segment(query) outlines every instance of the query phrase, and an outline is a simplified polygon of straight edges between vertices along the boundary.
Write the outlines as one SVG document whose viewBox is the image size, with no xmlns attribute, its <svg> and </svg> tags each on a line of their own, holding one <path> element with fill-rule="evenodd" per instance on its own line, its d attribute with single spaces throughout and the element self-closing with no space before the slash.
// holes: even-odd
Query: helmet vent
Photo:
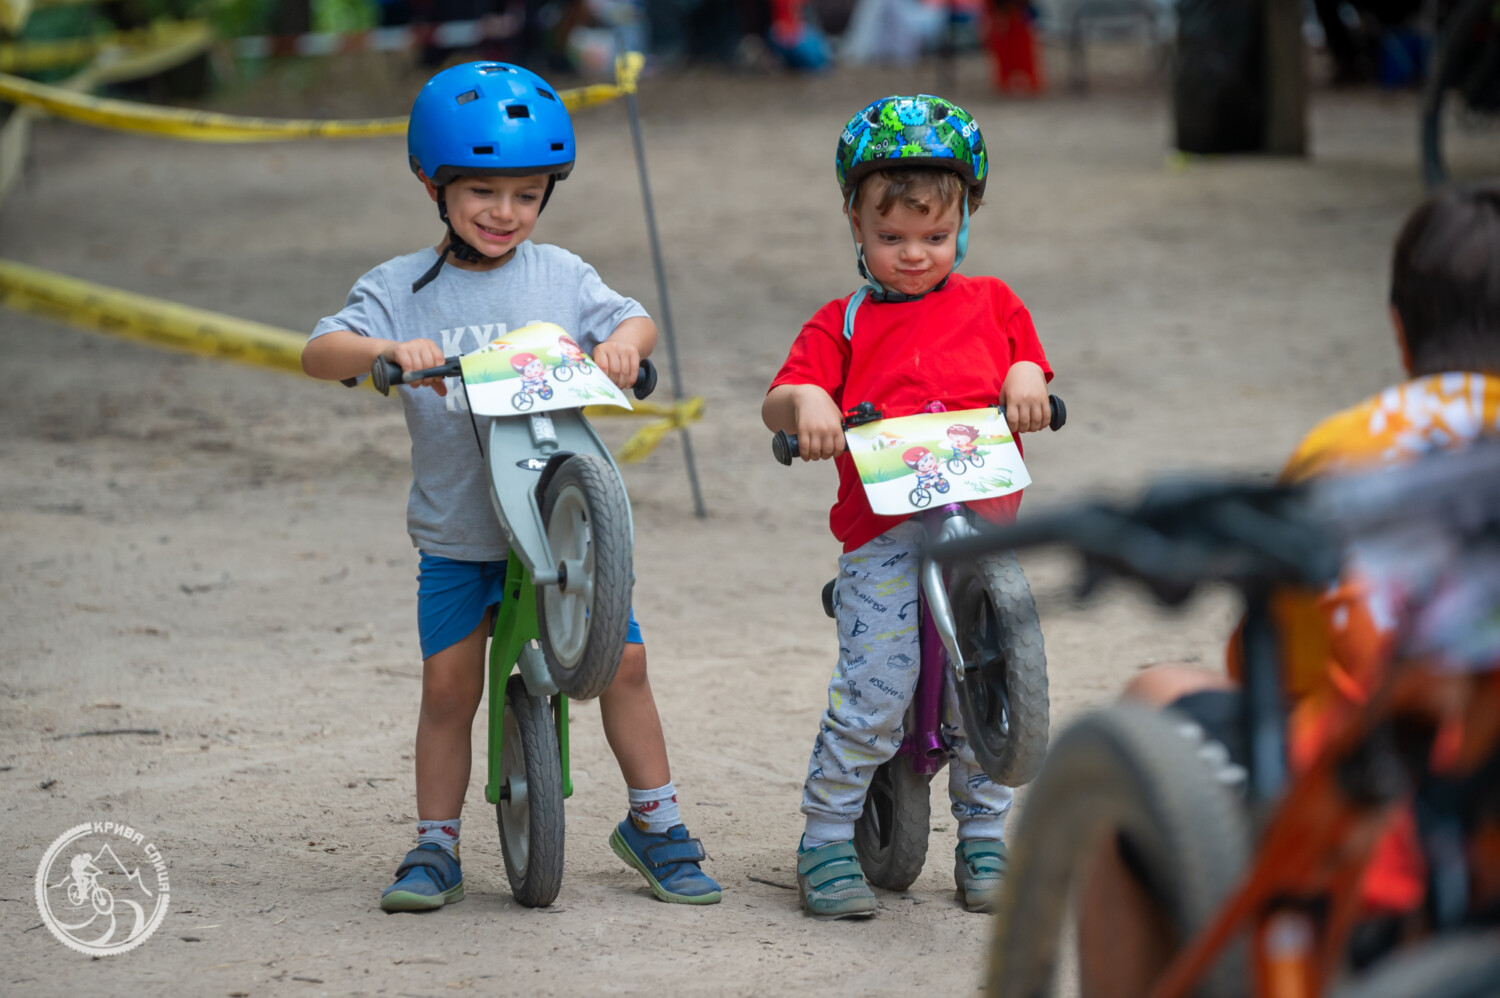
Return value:
<svg viewBox="0 0 1500 998">
<path fill-rule="evenodd" d="M 477 90 L 471 90 L 461 94 L 456 97 L 456 101 L 459 105 L 463 105 L 475 100 L 479 97 Z"/>
<path fill-rule="evenodd" d="M 932 117 L 934 121 L 940 121 L 946 118 L 949 114 L 949 110 L 945 105 L 937 104 L 932 110 Z"/>
<path fill-rule="evenodd" d="M 875 106 L 866 109 L 865 118 L 868 123 L 874 126 L 880 125 L 879 108 Z"/>
<path fill-rule="evenodd" d="M 531 117 L 529 106 L 524 104 L 507 104 L 506 109 L 507 115 L 509 119 L 526 118 Z"/>
<path fill-rule="evenodd" d="M 474 155 L 492 155 L 494 152 L 494 146 L 475 146 L 471 148 Z"/>
<path fill-rule="evenodd" d="M 537 88 L 537 93 L 546 99 L 556 101 L 557 99 L 555 95 L 549 91 L 541 88 Z"/>
<path fill-rule="evenodd" d="M 551 151 L 562 151 L 565 147 L 565 143 L 561 142 L 551 142 Z"/>
<path fill-rule="evenodd" d="M 507 65 L 498 63 L 482 66 L 479 71 L 484 74 L 505 73 L 515 72 L 513 68 Z"/>
</svg>

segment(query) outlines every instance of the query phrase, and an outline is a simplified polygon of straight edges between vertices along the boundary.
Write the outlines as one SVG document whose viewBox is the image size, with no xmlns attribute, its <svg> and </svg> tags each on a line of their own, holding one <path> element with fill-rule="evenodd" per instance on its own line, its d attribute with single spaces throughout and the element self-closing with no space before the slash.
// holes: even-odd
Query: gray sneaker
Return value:
<svg viewBox="0 0 1500 998">
<path fill-rule="evenodd" d="M 822 919 L 862 918 L 876 915 L 877 900 L 867 884 L 855 850 L 851 841 L 828 843 L 810 850 L 799 850 L 797 856 L 797 874 L 803 906 L 809 915 Z"/>
<path fill-rule="evenodd" d="M 1007 852 L 1003 841 L 992 839 L 975 839 L 959 842 L 955 850 L 955 882 L 967 910 L 974 912 L 991 912 L 1006 874 Z"/>
</svg>

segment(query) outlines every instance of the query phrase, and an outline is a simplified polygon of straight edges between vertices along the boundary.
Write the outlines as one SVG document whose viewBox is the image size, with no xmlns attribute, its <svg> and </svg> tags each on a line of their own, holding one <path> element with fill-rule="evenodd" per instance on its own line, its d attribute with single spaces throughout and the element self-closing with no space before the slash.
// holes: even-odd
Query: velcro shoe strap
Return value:
<svg viewBox="0 0 1500 998">
<path fill-rule="evenodd" d="M 1003 846 L 989 846 L 975 846 L 964 850 L 963 861 L 970 869 L 976 872 L 987 872 L 1004 873 L 1007 865 L 1007 855 Z"/>
<path fill-rule="evenodd" d="M 646 860 L 654 867 L 683 862 L 700 863 L 707 857 L 699 839 L 689 838 L 682 840 L 673 840 L 649 845 L 644 851 Z"/>
<path fill-rule="evenodd" d="M 864 876 L 852 843 L 845 842 L 832 844 L 798 855 L 798 873 L 807 878 L 810 886 L 818 890 L 835 883 L 852 880 L 864 881 Z"/>
<path fill-rule="evenodd" d="M 447 889 L 461 880 L 461 867 L 444 849 L 413 849 L 406 856 L 395 873 L 398 879 L 411 870 L 420 867 L 432 868 L 437 874 L 440 885 Z"/>
</svg>

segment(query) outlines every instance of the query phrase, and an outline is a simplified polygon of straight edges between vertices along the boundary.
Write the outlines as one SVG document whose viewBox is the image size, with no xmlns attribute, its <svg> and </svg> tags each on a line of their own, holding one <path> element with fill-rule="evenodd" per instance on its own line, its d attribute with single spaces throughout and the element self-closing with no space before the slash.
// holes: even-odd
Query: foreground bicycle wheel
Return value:
<svg viewBox="0 0 1500 998">
<path fill-rule="evenodd" d="M 1010 839 L 1007 876 L 996 909 L 995 935 L 988 972 L 987 993 L 992 998 L 1034 998 L 1052 993 L 1065 914 L 1103 849 L 1118 849 L 1171 933 L 1173 951 L 1205 925 L 1237 883 L 1248 858 L 1248 835 L 1241 803 L 1196 755 L 1193 744 L 1178 733 L 1172 714 L 1133 706 L 1117 706 L 1088 716 L 1072 725 L 1058 738 L 1039 777 L 1031 787 L 1016 835 Z M 1243 941 L 1229 947 L 1191 993 L 1197 998 L 1236 998 L 1246 993 L 1248 978 Z"/>
<path fill-rule="evenodd" d="M 898 755 L 877 768 L 867 793 L 864 809 L 856 822 L 853 842 L 867 881 L 874 886 L 893 891 L 904 891 L 917 879 L 923 868 L 927 852 L 930 817 L 929 777 L 916 773 L 907 757 Z"/>
<path fill-rule="evenodd" d="M 1046 751 L 1049 729 L 1048 681 L 1042 633 L 1032 594 L 1014 553 L 1005 552 L 955 566 L 949 588 L 960 647 L 966 659 L 978 667 L 956 688 L 966 734 L 980 766 L 996 783 L 1018 787 L 1034 778 Z"/>
<path fill-rule="evenodd" d="M 1334 998 L 1500 998 L 1500 931 L 1459 932 L 1435 938 L 1404 951 L 1399 951 L 1380 961 L 1368 972 L 1333 991 Z"/>
<path fill-rule="evenodd" d="M 626 641 L 633 586 L 632 541 L 628 501 L 614 467 L 596 455 L 576 455 L 566 460 L 548 483 L 541 509 L 552 556 L 567 575 L 564 584 L 540 587 L 538 606 L 540 641 L 553 680 L 563 694 L 576 699 L 595 699 L 607 689 L 615 676 Z"/>
<path fill-rule="evenodd" d="M 500 800 L 496 807 L 505 870 L 516 902 L 529 907 L 546 907 L 557 899 L 563 871 L 565 824 L 560 755 L 553 713 L 547 698 L 528 695 L 522 676 L 513 674 L 505 686 L 502 731 Z"/>
</svg>

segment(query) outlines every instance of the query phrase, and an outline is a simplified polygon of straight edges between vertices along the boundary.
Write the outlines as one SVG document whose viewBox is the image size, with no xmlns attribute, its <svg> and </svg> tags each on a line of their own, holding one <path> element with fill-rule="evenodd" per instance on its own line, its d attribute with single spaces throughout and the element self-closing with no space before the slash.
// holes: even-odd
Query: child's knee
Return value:
<svg viewBox="0 0 1500 998">
<path fill-rule="evenodd" d="M 477 711 L 483 692 L 482 684 L 476 685 L 465 676 L 424 676 L 421 709 L 424 716 L 431 720 L 439 722 L 462 722 L 471 720 Z"/>
<path fill-rule="evenodd" d="M 636 691 L 646 688 L 648 684 L 647 665 L 647 658 L 644 644 L 627 643 L 615 677 L 607 692 Z"/>
</svg>

